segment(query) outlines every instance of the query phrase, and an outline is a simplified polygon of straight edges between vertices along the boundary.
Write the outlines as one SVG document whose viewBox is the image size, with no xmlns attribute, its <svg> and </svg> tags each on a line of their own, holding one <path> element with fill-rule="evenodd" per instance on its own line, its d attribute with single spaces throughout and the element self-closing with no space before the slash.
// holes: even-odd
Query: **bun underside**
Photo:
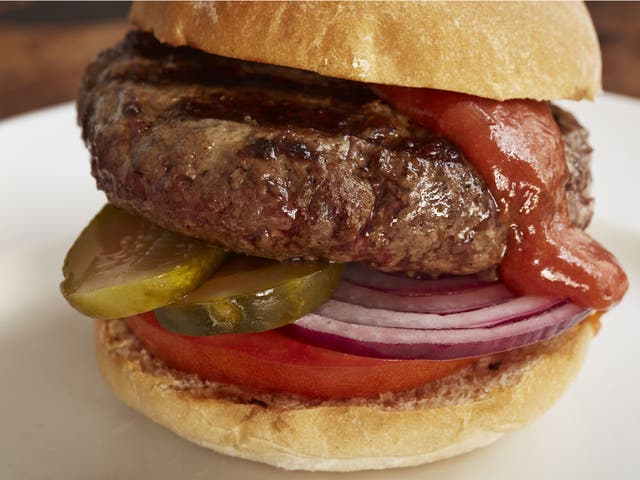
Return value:
<svg viewBox="0 0 640 480">
<path fill-rule="evenodd" d="M 253 392 L 237 387 L 202 381 L 197 376 L 172 370 L 149 354 L 121 320 L 96 322 L 97 359 L 102 373 L 117 395 L 127 404 L 188 440 L 221 453 L 261 462 L 287 469 L 338 471 L 364 470 L 417 465 L 453 456 L 489 444 L 506 432 L 526 425 L 547 410 L 560 396 L 579 369 L 595 330 L 595 323 L 585 321 L 560 336 L 525 348 L 483 358 L 452 375 L 407 392 L 385 394 L 375 399 L 362 399 L 322 401 L 288 395 Z"/>
<path fill-rule="evenodd" d="M 597 37 L 586 7 L 579 2 L 134 2 L 129 19 L 141 29 L 152 32 L 160 41 L 177 46 L 188 45 L 214 54 L 314 71 L 324 75 L 366 82 L 450 90 L 501 100 L 512 98 L 531 98 L 540 100 L 593 98 L 601 89 L 601 60 Z"/>
</svg>

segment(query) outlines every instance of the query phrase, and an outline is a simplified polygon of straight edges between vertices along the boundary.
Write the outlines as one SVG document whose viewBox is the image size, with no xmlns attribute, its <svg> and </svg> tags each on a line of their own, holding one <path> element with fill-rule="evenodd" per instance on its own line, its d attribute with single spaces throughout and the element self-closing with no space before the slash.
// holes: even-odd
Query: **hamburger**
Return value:
<svg viewBox="0 0 640 480">
<path fill-rule="evenodd" d="M 136 28 L 120 44 L 101 54 L 87 69 L 78 98 L 78 116 L 96 182 L 110 201 L 73 244 L 64 265 L 63 294 L 74 307 L 96 319 L 96 353 L 102 374 L 121 400 L 187 439 L 219 452 L 290 469 L 344 471 L 417 465 L 456 455 L 484 445 L 538 417 L 558 399 L 579 368 L 602 315 L 622 298 L 629 283 L 614 257 L 584 231 L 592 215 L 587 132 L 571 114 L 549 102 L 558 99 L 591 99 L 600 89 L 600 59 L 596 37 L 585 7 L 578 3 L 257 3 L 134 3 L 130 17 Z"/>
</svg>

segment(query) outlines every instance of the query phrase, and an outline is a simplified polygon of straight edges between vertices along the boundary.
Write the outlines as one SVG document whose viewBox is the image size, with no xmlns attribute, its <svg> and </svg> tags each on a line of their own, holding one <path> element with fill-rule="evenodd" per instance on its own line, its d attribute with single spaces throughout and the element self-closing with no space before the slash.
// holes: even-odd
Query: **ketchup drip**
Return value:
<svg viewBox="0 0 640 480">
<path fill-rule="evenodd" d="M 499 267 L 500 278 L 512 289 L 522 294 L 550 296 L 568 298 L 580 306 L 601 310 L 609 308 L 620 300 L 628 288 L 628 280 L 614 256 L 582 230 L 569 225 L 565 188 L 567 170 L 561 133 L 547 103 L 528 100 L 510 100 L 502 102 L 453 92 L 390 86 L 377 86 L 377 93 L 417 123 L 437 132 L 455 144 L 482 176 L 499 205 L 503 217 L 510 226 L 506 253 Z"/>
</svg>

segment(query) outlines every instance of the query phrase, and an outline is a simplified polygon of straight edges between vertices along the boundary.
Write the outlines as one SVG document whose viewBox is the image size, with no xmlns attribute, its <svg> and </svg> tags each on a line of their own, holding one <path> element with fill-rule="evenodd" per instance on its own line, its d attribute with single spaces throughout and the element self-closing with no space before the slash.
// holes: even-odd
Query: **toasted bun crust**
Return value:
<svg viewBox="0 0 640 480">
<path fill-rule="evenodd" d="M 152 32 L 159 40 L 176 46 L 187 45 L 219 55 L 310 70 L 324 75 L 366 82 L 433 88 L 455 91 L 501 100 L 512 98 L 531 98 L 540 100 L 593 98 L 601 89 L 601 58 L 596 34 L 585 6 L 578 2 L 224 2 L 134 2 L 129 19 L 141 29 Z"/>
<path fill-rule="evenodd" d="M 201 381 L 195 376 L 169 369 L 148 354 L 121 320 L 97 321 L 96 338 L 97 358 L 102 373 L 115 392 L 125 403 L 187 439 L 218 452 L 266 463 L 287 469 L 346 471 L 417 465 L 453 456 L 493 442 L 504 433 L 527 424 L 543 413 L 555 402 L 578 371 L 597 326 L 595 322 L 585 321 L 559 337 L 514 351 L 483 358 L 453 375 L 408 392 L 382 395 L 376 399 L 321 401 L 279 394 L 252 392 L 235 387 Z"/>
</svg>

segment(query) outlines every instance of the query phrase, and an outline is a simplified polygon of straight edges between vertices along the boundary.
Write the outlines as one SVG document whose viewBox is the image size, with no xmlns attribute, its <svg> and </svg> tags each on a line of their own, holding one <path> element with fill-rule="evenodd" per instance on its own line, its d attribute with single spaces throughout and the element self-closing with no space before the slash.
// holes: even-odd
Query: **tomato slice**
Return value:
<svg viewBox="0 0 640 480">
<path fill-rule="evenodd" d="M 375 397 L 381 393 L 407 390 L 451 374 L 474 359 L 465 359 L 447 361 L 379 359 L 346 354 L 310 345 L 286 336 L 276 330 L 249 334 L 233 334 L 202 337 L 191 337 L 172 333 L 160 327 L 152 312 L 125 318 L 127 325 L 141 341 L 144 347 L 171 367 L 179 370 L 198 374 L 202 378 L 272 392 L 284 392 L 329 399 L 364 397 Z"/>
</svg>

